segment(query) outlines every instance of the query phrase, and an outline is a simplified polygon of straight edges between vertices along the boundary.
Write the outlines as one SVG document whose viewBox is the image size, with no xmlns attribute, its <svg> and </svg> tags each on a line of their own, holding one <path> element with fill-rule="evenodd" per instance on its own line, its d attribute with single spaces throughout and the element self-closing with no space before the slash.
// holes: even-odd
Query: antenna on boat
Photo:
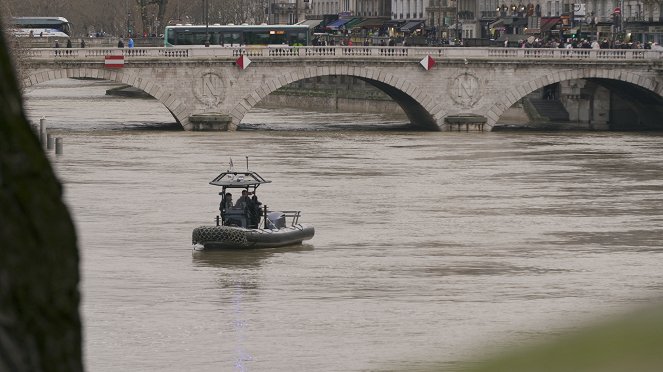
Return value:
<svg viewBox="0 0 663 372">
<path fill-rule="evenodd" d="M 247 155 L 246 157 L 246 169 L 248 173 L 249 169 L 249 160 L 248 162 L 249 157 Z"/>
<path fill-rule="evenodd" d="M 232 171 L 233 171 L 234 165 L 231 157 L 230 156 L 229 165 L 229 169 L 227 170 Z"/>
</svg>

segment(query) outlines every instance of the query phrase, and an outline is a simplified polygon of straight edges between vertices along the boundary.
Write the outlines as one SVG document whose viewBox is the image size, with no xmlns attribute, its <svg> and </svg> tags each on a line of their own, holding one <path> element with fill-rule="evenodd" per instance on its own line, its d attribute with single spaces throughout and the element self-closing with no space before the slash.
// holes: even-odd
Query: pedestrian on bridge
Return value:
<svg viewBox="0 0 663 372">
<path fill-rule="evenodd" d="M 133 38 L 130 38 L 128 42 L 128 48 L 133 48 L 134 46 L 134 42 Z"/>
<path fill-rule="evenodd" d="M 123 39 L 119 39 L 117 47 L 120 48 L 124 48 L 124 44 L 122 40 Z"/>
</svg>

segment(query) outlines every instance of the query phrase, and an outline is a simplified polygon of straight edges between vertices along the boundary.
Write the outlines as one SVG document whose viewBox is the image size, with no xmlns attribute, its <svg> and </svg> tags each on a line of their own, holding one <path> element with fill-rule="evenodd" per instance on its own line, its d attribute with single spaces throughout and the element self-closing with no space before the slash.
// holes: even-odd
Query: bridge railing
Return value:
<svg viewBox="0 0 663 372">
<path fill-rule="evenodd" d="M 396 60 L 422 58 L 427 55 L 442 59 L 465 59 L 482 58 L 512 60 L 536 60 L 541 59 L 568 60 L 663 60 L 663 51 L 638 49 L 545 49 L 523 48 L 469 48 L 452 47 L 448 48 L 432 47 L 347 46 L 322 46 L 292 47 L 285 46 L 281 47 L 217 47 L 203 48 L 199 47 L 183 48 L 178 47 L 172 48 L 157 47 L 143 48 L 37 48 L 26 51 L 29 58 L 43 60 L 71 59 L 76 60 L 96 60 L 107 55 L 121 55 L 129 59 L 158 59 L 171 58 L 184 59 L 207 58 L 229 58 L 244 55 L 250 58 L 267 58 L 271 59 L 288 58 L 351 59 L 371 58 Z"/>
</svg>

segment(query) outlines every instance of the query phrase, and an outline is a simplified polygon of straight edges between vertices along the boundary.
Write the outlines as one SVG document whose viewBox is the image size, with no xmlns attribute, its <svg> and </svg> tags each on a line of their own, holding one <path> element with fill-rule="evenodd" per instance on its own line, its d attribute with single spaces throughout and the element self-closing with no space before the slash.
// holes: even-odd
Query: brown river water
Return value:
<svg viewBox="0 0 663 372">
<path fill-rule="evenodd" d="M 111 83 L 62 80 L 43 84 L 28 92 L 26 106 L 33 123 L 46 116 L 50 132 L 63 138 L 63 155 L 48 153 L 60 178 L 77 228 L 81 258 L 85 359 L 87 371 L 412 371 L 453 370 L 484 355 L 545 338 L 661 298 L 663 291 L 663 135 L 659 133 L 536 132 L 460 133 L 413 132 L 403 125 L 404 119 L 366 115 L 255 109 L 245 118 L 240 131 L 231 133 L 180 132 L 167 110 L 156 101 L 104 96 Z M 316 237 L 301 246 L 250 251 L 191 252 L 191 229 L 211 222 L 218 211 L 218 189 L 207 184 L 233 160 L 236 168 L 244 169 L 247 155 L 250 167 L 274 183 L 259 187 L 259 196 L 272 209 L 302 209 L 302 221 L 316 226 Z"/>
</svg>

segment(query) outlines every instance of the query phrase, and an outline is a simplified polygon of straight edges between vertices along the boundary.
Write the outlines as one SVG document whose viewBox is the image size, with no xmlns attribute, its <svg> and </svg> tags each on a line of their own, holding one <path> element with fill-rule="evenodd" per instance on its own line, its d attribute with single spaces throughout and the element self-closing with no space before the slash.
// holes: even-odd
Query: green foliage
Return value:
<svg viewBox="0 0 663 372">
<path fill-rule="evenodd" d="M 519 372 L 567 372 L 571 371 L 584 372 L 659 372 L 663 365 L 663 305 L 631 313 L 611 322 L 593 326 L 566 335 L 551 343 L 532 346 L 494 359 L 463 370 L 467 372 L 494 372 L 498 371 Z"/>
</svg>

